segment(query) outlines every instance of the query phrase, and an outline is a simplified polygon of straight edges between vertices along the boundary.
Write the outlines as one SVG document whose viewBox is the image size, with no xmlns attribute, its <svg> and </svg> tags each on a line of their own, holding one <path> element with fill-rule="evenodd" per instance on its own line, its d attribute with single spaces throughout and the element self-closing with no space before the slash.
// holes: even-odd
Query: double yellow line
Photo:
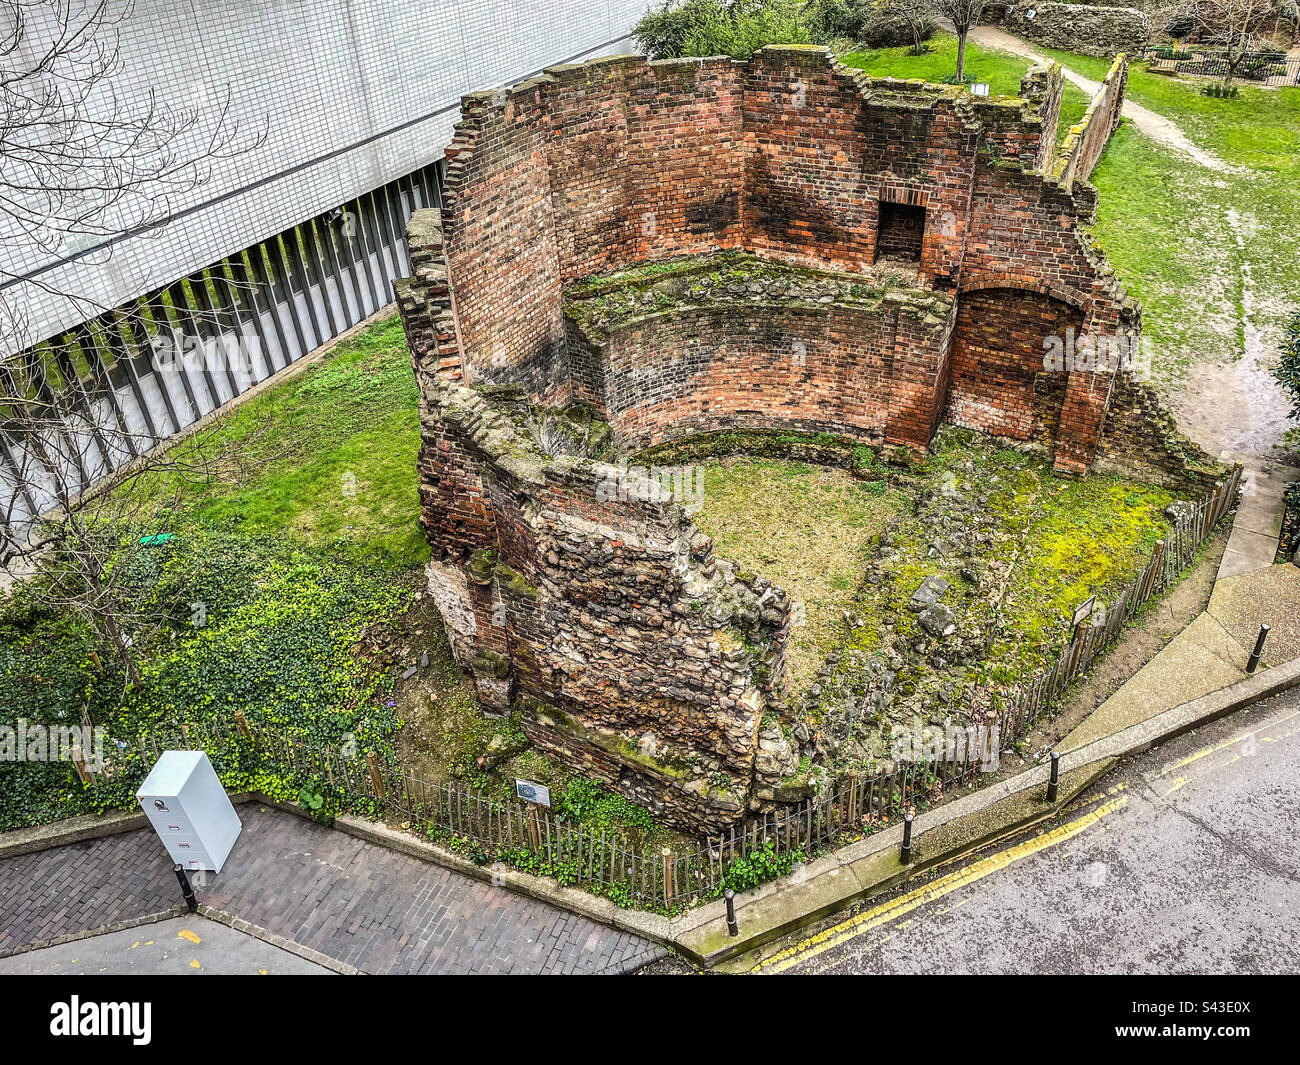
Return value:
<svg viewBox="0 0 1300 1065">
<path fill-rule="evenodd" d="M 951 893 L 1019 860 L 1075 836 L 1127 804 L 1128 797 L 1120 796 L 1073 821 L 937 879 L 920 888 L 877 906 L 777 953 L 756 965 L 750 972 L 769 974 L 780 973 L 804 963 L 873 929 L 893 921 L 919 907 Z"/>
</svg>

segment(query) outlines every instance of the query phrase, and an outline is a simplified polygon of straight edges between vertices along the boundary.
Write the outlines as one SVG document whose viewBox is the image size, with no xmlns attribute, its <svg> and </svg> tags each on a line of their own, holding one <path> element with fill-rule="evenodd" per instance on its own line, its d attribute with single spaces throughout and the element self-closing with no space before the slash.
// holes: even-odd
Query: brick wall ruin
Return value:
<svg viewBox="0 0 1300 1065">
<path fill-rule="evenodd" d="M 1061 71 L 1045 65 L 1027 73 L 1020 98 L 978 98 L 958 88 L 871 78 L 838 65 L 823 48 L 766 48 L 746 62 L 718 59 L 655 62 L 626 56 L 555 68 L 519 86 L 468 96 L 448 157 L 444 211 L 417 211 L 408 232 L 414 275 L 395 286 L 421 392 L 420 517 L 434 553 L 428 576 L 454 651 L 489 712 L 518 711 L 533 742 L 686 828 L 715 830 L 760 807 L 806 795 L 817 770 L 793 764 L 782 693 L 790 607 L 785 591 L 720 559 L 683 509 L 626 459 L 638 449 L 725 428 L 788 428 L 922 450 L 944 418 L 1049 452 L 1059 470 L 1082 475 L 1095 460 L 1116 375 L 1104 365 L 1044 367 L 1044 337 L 1071 334 L 1136 335 L 1141 319 L 1080 227 L 1091 220 L 1096 198 L 1079 165 L 1054 170 Z M 1131 402 L 1114 442 L 1141 431 L 1143 403 Z M 1109 118 L 1123 82 L 1096 112 Z"/>
</svg>

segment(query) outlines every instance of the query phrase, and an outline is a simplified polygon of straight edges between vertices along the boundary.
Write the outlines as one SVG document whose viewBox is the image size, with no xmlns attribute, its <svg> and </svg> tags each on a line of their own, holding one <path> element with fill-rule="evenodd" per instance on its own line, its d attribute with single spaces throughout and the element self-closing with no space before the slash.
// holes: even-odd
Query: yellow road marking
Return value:
<svg viewBox="0 0 1300 1065">
<path fill-rule="evenodd" d="M 177 935 L 178 938 L 184 939 L 196 945 L 201 943 L 201 938 L 196 934 L 188 929 L 182 929 Z"/>
<path fill-rule="evenodd" d="M 1164 767 L 1153 776 L 1158 778 L 1185 767 L 1210 755 L 1242 743 L 1259 732 L 1259 729 L 1248 730 L 1218 744 L 1203 748 L 1171 764 Z M 1299 715 L 1300 710 L 1291 712 L 1280 718 L 1270 722 L 1264 727 L 1272 728 Z M 1266 741 L 1274 742 L 1265 736 Z"/>
<path fill-rule="evenodd" d="M 1105 804 L 1077 819 L 1007 850 L 990 856 L 894 899 L 879 905 L 779 952 L 755 966 L 750 972 L 778 973 L 809 960 L 870 930 L 893 921 L 927 903 L 951 893 L 1019 860 L 1076 835 L 1127 804 L 1126 795 Z"/>
<path fill-rule="evenodd" d="M 1080 799 L 1067 806 L 1064 812 L 1071 813 L 1101 800 L 1106 797 L 1115 795 L 1124 790 L 1127 786 L 1126 782 L 1120 782 L 1101 792 L 1095 792 L 1086 798 Z"/>
</svg>

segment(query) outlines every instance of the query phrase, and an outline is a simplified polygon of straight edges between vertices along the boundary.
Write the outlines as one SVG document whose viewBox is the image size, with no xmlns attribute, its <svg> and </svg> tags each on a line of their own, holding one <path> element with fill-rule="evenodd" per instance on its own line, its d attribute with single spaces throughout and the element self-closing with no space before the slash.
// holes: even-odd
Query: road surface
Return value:
<svg viewBox="0 0 1300 1065">
<path fill-rule="evenodd" d="M 1300 694 L 1298 688 L 1167 743 L 1110 773 L 1058 820 L 997 847 L 944 866 L 888 895 L 872 899 L 850 918 L 840 915 L 796 942 L 779 945 L 754 971 L 765 973 L 1273 973 L 1300 970 Z"/>
</svg>

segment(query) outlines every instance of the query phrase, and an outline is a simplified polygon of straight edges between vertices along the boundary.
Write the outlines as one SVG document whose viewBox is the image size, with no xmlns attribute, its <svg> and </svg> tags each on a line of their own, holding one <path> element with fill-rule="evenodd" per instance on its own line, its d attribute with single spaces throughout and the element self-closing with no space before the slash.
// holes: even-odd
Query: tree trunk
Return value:
<svg viewBox="0 0 1300 1065">
<path fill-rule="evenodd" d="M 956 80 L 958 84 L 964 84 L 964 62 L 966 43 L 967 30 L 958 29 L 958 44 L 956 70 Z"/>
<path fill-rule="evenodd" d="M 112 645 L 125 668 L 132 685 L 138 690 L 143 689 L 143 683 L 135 661 L 134 655 L 131 649 L 127 644 L 116 619 L 109 615 L 104 615 L 99 620 L 98 626 Z"/>
</svg>

